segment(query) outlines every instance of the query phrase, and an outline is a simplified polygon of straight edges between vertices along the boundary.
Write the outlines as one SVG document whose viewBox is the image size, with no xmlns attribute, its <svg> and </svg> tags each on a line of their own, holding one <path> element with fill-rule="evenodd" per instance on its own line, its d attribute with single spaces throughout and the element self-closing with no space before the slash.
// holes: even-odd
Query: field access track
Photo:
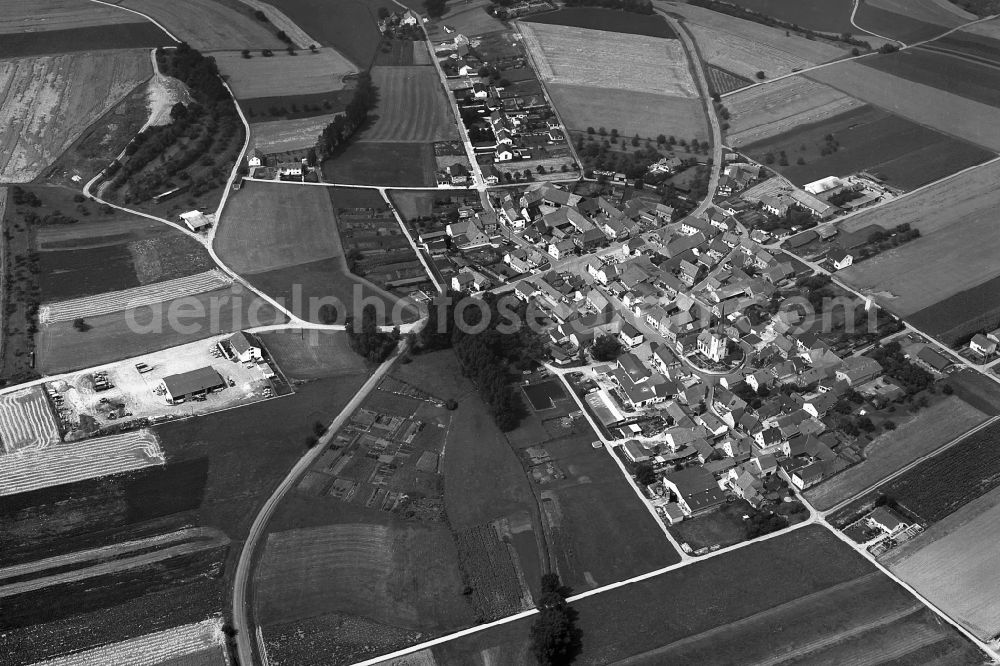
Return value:
<svg viewBox="0 0 1000 666">
<path fill-rule="evenodd" d="M 11 495 L 48 487 L 164 464 L 166 460 L 156 437 L 151 430 L 140 430 L 122 434 L 51 445 L 41 449 L 26 451 L 17 454 L 0 456 L 0 496 Z"/>
<path fill-rule="evenodd" d="M 218 268 L 193 275 L 118 291 L 46 304 L 40 307 L 39 318 L 40 323 L 49 323 L 103 315 L 139 307 L 153 305 L 177 298 L 195 295 L 227 287 L 232 284 L 232 279 Z"/>
<path fill-rule="evenodd" d="M 0 395 L 0 461 L 4 460 L 2 453 L 11 454 L 26 448 L 43 448 L 60 442 L 61 438 L 56 420 L 51 410 L 48 400 L 41 387 L 36 386 L 20 391 Z"/>
</svg>

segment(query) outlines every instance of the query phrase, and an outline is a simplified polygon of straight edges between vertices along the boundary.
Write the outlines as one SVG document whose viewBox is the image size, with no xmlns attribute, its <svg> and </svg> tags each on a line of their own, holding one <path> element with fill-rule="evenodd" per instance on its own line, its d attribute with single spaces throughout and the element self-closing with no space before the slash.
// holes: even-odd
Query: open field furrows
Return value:
<svg viewBox="0 0 1000 666">
<path fill-rule="evenodd" d="M 1000 66 L 1000 40 L 960 31 L 921 46 L 919 49 L 965 58 L 977 63 L 990 66 Z"/>
<path fill-rule="evenodd" d="M 0 61 L 0 161 L 0 181 L 27 182 L 35 177 L 79 136 L 89 125 L 113 106 L 140 83 L 151 76 L 152 70 L 148 53 L 144 51 L 104 51 L 93 53 L 51 56 Z"/>
<path fill-rule="evenodd" d="M 905 316 L 937 303 L 961 291 L 986 282 L 1000 274 L 995 257 L 1000 248 L 1000 235 L 995 232 L 995 211 L 1000 204 L 1000 193 L 995 185 L 1000 175 L 1000 164 L 992 163 L 975 169 L 959 178 L 933 185 L 915 194 L 873 210 L 853 216 L 842 225 L 843 231 L 855 231 L 872 224 L 879 224 L 887 228 L 906 223 L 921 230 L 921 238 L 839 272 L 837 276 L 855 287 L 871 293 L 887 308 Z M 927 210 L 936 212 L 928 217 Z"/>
<path fill-rule="evenodd" d="M 921 606 L 909 593 L 880 573 L 830 533 L 817 525 L 767 541 L 573 603 L 585 645 L 575 664 L 869 663 L 896 656 L 907 635 L 921 635 L 904 652 L 932 643 L 945 657 L 945 663 L 974 664 L 983 661 L 975 647 Z M 526 663 L 530 658 L 529 628 L 534 619 L 530 617 L 433 647 L 437 666 L 465 664 Z M 776 631 L 776 627 L 794 627 L 794 631 Z M 890 640 L 883 643 L 884 631 L 891 631 Z"/>
<path fill-rule="evenodd" d="M 819 122 L 862 105 L 862 102 L 838 90 L 801 77 L 790 77 L 777 82 L 740 91 L 726 98 L 725 105 L 730 111 L 730 128 L 727 133 L 728 143 L 734 147 L 747 145 L 791 130 L 802 124 Z"/>
<path fill-rule="evenodd" d="M 106 26 L 96 26 L 44 31 L 11 33 L 5 34 L 0 42 L 0 58 L 13 58 L 86 52 L 101 50 L 144 49 L 161 46 L 172 46 L 176 43 L 156 25 L 143 19 L 143 22 L 117 23 Z M 133 19 L 142 19 L 133 14 Z"/>
<path fill-rule="evenodd" d="M 904 79 L 925 85 L 968 99 L 995 107 L 1000 107 L 1000 64 L 981 64 L 964 55 L 958 54 L 946 54 L 922 48 L 915 48 L 865 59 L 865 65 Z"/>
<path fill-rule="evenodd" d="M 315 146 L 319 136 L 322 132 L 333 120 L 335 113 L 291 120 L 278 120 L 252 124 L 252 144 L 257 150 L 271 154 L 310 148 Z"/>
<path fill-rule="evenodd" d="M 861 2 L 855 17 L 855 23 L 863 29 L 890 38 L 906 43 L 912 43 L 935 38 L 953 27 L 962 24 L 961 20 L 947 21 L 952 25 L 946 25 L 920 20 L 910 15 L 908 8 L 902 10 L 898 12 L 881 8 L 867 2 Z M 866 34 L 860 33 L 857 37 L 864 39 Z"/>
<path fill-rule="evenodd" d="M 723 94 L 737 90 L 750 84 L 751 81 L 735 74 L 711 65 L 706 65 L 705 73 L 710 88 L 713 93 Z"/>
<path fill-rule="evenodd" d="M 44 323 L 72 320 L 76 318 L 99 316 L 123 310 L 161 303 L 176 298 L 194 295 L 227 287 L 232 284 L 232 279 L 218 268 L 202 273 L 104 294 L 50 303 L 42 306 L 39 312 L 39 322 Z"/>
<path fill-rule="evenodd" d="M 362 617 L 400 628 L 438 631 L 465 625 L 473 620 L 464 600 L 452 537 L 444 526 L 390 525 L 348 523 L 270 533 L 258 571 L 256 596 L 261 624 L 268 626 L 333 612 Z"/>
<path fill-rule="evenodd" d="M 904 79 L 854 61 L 848 61 L 811 71 L 809 78 L 831 86 L 871 104 L 881 107 L 910 120 L 994 150 L 1000 150 L 1000 135 L 993 120 L 997 112 L 995 107 L 917 82 Z"/>
<path fill-rule="evenodd" d="M 567 26 L 663 38 L 676 38 L 676 34 L 660 15 L 645 15 L 598 7 L 567 7 L 556 11 L 529 16 L 524 20 L 528 22 Z"/>
<path fill-rule="evenodd" d="M 279 30 L 283 31 L 298 48 L 306 49 L 313 45 L 318 45 L 319 41 L 305 32 L 301 26 L 293 21 L 278 8 L 262 0 L 238 0 L 256 10 L 263 12 L 269 21 Z"/>
<path fill-rule="evenodd" d="M 45 661 L 37 666 L 89 666 L 93 664 L 114 664 L 118 666 L 155 666 L 167 664 L 171 666 L 223 666 L 228 663 L 221 617 L 177 627 L 128 640 Z"/>
<path fill-rule="evenodd" d="M 283 49 L 287 46 L 263 23 L 213 0 L 176 0 L 166 3 L 155 0 L 121 0 L 116 4 L 149 16 L 161 24 L 174 35 L 194 48 L 202 51 L 256 49 Z"/>
<path fill-rule="evenodd" d="M 38 449 L 59 443 L 61 439 L 57 423 L 43 389 L 37 386 L 0 396 L 0 453 L 10 454 L 26 448 Z"/>
<path fill-rule="evenodd" d="M 145 306 L 93 317 L 87 320 L 88 330 L 79 332 L 72 322 L 54 322 L 43 326 L 38 336 L 37 363 L 40 372 L 51 374 L 79 369 L 160 350 L 206 338 L 218 334 L 260 326 L 287 323 L 285 315 L 238 283 L 234 283 L 231 287 L 175 299 L 151 306 Z M 176 313 L 178 325 L 171 325 L 171 312 Z"/>
<path fill-rule="evenodd" d="M 994 547 L 1000 537 L 1000 489 L 996 489 L 928 528 L 922 535 L 891 550 L 881 560 L 892 572 L 914 587 L 950 616 L 958 620 L 978 637 L 988 642 L 1000 631 L 1000 610 L 995 602 L 1000 592 L 1000 581 L 994 574 L 1000 564 L 1000 551 Z M 947 563 L 947 575 L 942 575 L 942 563 Z"/>
<path fill-rule="evenodd" d="M 761 70 L 770 78 L 790 73 L 794 70 L 844 57 L 848 52 L 837 46 L 817 40 L 809 40 L 783 30 L 733 17 L 692 5 L 670 6 L 669 11 L 683 17 L 687 28 L 692 32 L 702 57 L 707 63 L 756 81 L 756 73 Z"/>
<path fill-rule="evenodd" d="M 139 16 L 85 0 L 35 0 L 29 3 L 18 0 L 0 0 L 0 34 L 60 30 L 96 26 L 106 26 L 114 24 L 145 22 Z"/>
<path fill-rule="evenodd" d="M 520 23 L 519 28 L 524 38 L 525 47 L 531 52 L 541 78 L 547 83 L 584 85 L 603 88 L 670 95 L 691 98 L 697 97 L 697 91 L 684 50 L 679 40 L 651 37 L 536 23 Z"/>
<path fill-rule="evenodd" d="M 455 118 L 449 109 L 435 69 L 424 66 L 378 66 L 371 69 L 372 82 L 378 93 L 378 103 L 372 112 L 376 121 L 359 136 L 362 141 L 406 142 L 429 142 L 459 139 Z"/>
<path fill-rule="evenodd" d="M 399 11 L 399 7 L 390 0 L 339 0 L 336 4 L 336 11 L 331 11 L 330 0 L 266 0 L 278 8 L 291 20 L 309 31 L 310 36 L 318 40 L 321 45 L 332 46 L 349 59 L 360 69 L 367 69 L 375 57 L 382 35 L 378 28 L 377 8 L 383 6 L 391 12 Z"/>
<path fill-rule="evenodd" d="M 172 558 L 229 545 L 229 539 L 221 531 L 212 531 L 192 539 L 182 539 L 155 547 L 139 549 L 135 552 L 124 550 L 110 554 L 108 557 L 90 562 L 84 561 L 76 561 L 69 565 L 57 567 L 52 571 L 38 571 L 41 575 L 24 580 L 0 583 L 0 598 L 13 597 L 56 586 L 82 582 L 86 580 L 148 566 Z"/>
<path fill-rule="evenodd" d="M 789 156 L 788 166 L 775 165 L 771 166 L 799 187 L 830 175 L 845 176 L 863 170 L 877 175 L 893 186 L 906 190 L 914 189 L 995 157 L 996 153 L 971 143 L 957 139 L 866 104 L 820 122 L 801 125 L 789 131 L 746 146 L 743 151 L 763 164 L 768 154 L 779 155 L 783 152 Z M 836 150 L 829 152 L 829 135 L 836 141 Z"/>
<path fill-rule="evenodd" d="M 798 0 L 792 3 L 785 0 L 733 0 L 732 3 L 749 10 L 792 24 L 811 30 L 836 34 L 845 33 L 856 33 L 857 29 L 850 22 L 853 0 Z"/>
<path fill-rule="evenodd" d="M 454 533 L 467 583 L 473 589 L 472 601 L 480 618 L 487 622 L 525 610 L 524 597 L 516 569 L 506 545 L 499 539 L 493 522 Z"/>
<path fill-rule="evenodd" d="M 280 183 L 246 182 L 240 191 L 231 195 L 218 226 L 215 242 L 216 251 L 225 263 L 239 273 L 257 273 L 341 255 L 342 251 L 332 205 L 325 187 L 306 187 Z"/>
<path fill-rule="evenodd" d="M 908 317 L 908 321 L 916 327 L 937 338 L 946 344 L 953 345 L 977 332 L 995 329 L 1000 322 L 1000 275 L 951 295 L 946 298 L 913 313 Z"/>
<path fill-rule="evenodd" d="M 706 141 L 710 138 L 704 107 L 701 100 L 648 93 L 633 92 L 623 93 L 619 90 L 578 85 L 558 84 L 548 84 L 547 88 L 552 99 L 568 129 L 583 132 L 589 127 L 598 128 L 617 129 L 622 137 L 630 137 L 636 134 L 643 138 L 656 138 L 659 134 L 672 135 L 678 139 Z M 628 105 L 622 106 L 623 97 L 628 97 Z"/>
<path fill-rule="evenodd" d="M 55 485 L 60 485 L 97 477 L 125 472 L 165 463 L 164 455 L 154 434 L 146 430 L 132 432 L 69 443 L 55 444 L 41 449 L 25 451 L 16 455 L 0 456 L 0 496 L 17 494 Z"/>
<path fill-rule="evenodd" d="M 864 0 L 863 5 L 873 7 L 921 21 L 948 27 L 954 27 L 970 21 L 975 21 L 978 17 L 964 10 L 949 0 Z"/>
<path fill-rule="evenodd" d="M 958 398 L 953 396 L 920 412 L 911 420 L 899 426 L 896 430 L 882 434 L 864 449 L 865 460 L 837 474 L 805 492 L 805 496 L 817 509 L 826 510 L 864 490 L 918 458 L 929 453 L 986 420 L 987 416 Z"/>
<path fill-rule="evenodd" d="M 245 58 L 238 52 L 213 53 L 221 72 L 226 78 L 235 96 L 239 99 L 331 92 L 345 88 L 344 77 L 358 72 L 356 66 L 333 49 L 326 47 L 313 52 L 302 52 L 294 56 L 284 51 L 276 51 L 272 57 L 263 57 L 257 52 L 250 58 Z"/>
</svg>

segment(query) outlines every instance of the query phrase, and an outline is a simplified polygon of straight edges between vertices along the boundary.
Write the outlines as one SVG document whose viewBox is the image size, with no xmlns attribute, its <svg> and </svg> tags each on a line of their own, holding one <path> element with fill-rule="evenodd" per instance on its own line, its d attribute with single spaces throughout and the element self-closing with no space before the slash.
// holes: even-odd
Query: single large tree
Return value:
<svg viewBox="0 0 1000 666">
<path fill-rule="evenodd" d="M 619 340 L 615 337 L 611 335 L 605 335 L 597 338 L 593 344 L 591 350 L 591 354 L 595 360 L 603 362 L 614 360 L 622 353 L 622 346 Z"/>
<path fill-rule="evenodd" d="M 541 593 L 538 604 L 539 614 L 532 626 L 530 632 L 533 653 L 541 666 L 556 666 L 570 664 L 580 652 L 581 644 L 581 631 L 575 626 L 576 612 L 566 604 L 567 589 L 561 585 L 558 575 L 550 573 L 543 575 L 541 582 Z"/>
</svg>

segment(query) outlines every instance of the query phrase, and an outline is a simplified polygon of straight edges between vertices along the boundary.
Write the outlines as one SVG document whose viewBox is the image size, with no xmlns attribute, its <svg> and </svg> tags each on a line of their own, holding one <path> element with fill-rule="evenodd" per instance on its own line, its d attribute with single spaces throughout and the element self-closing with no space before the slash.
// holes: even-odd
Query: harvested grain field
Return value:
<svg viewBox="0 0 1000 666">
<path fill-rule="evenodd" d="M 852 61 L 848 61 L 809 72 L 809 78 L 833 87 L 847 94 L 888 110 L 910 120 L 994 150 L 1000 150 L 1000 135 L 995 124 L 996 108 L 976 101 L 955 95 L 933 87 L 898 77 Z"/>
<path fill-rule="evenodd" d="M 33 0 L 29 3 L 22 0 L 0 0 L 0 34 L 62 30 L 96 26 L 139 22 L 144 20 L 135 14 L 85 0 Z"/>
<path fill-rule="evenodd" d="M 580 85 L 693 98 L 698 95 L 685 52 L 679 40 L 537 23 L 518 23 L 525 45 L 532 56 L 539 76 L 547 83 Z"/>
<path fill-rule="evenodd" d="M 180 297 L 189 296 L 226 287 L 232 284 L 232 279 L 219 268 L 205 272 L 165 281 L 102 294 L 46 304 L 39 310 L 39 322 L 45 323 L 97 316 L 132 308 L 140 307 L 159 303 Z"/>
<path fill-rule="evenodd" d="M 158 664 L 170 664 L 178 666 L 225 666 L 228 662 L 222 618 L 212 618 L 198 623 L 183 625 L 170 629 L 48 660 L 38 666 L 89 666 L 93 664 L 115 664 L 119 666 L 154 666 Z"/>
<path fill-rule="evenodd" d="M 710 64 L 754 80 L 757 71 L 763 71 L 770 78 L 789 73 L 795 69 L 831 61 L 849 55 L 846 50 L 826 42 L 810 40 L 784 30 L 748 21 L 689 4 L 679 4 L 671 7 L 670 11 L 684 17 L 686 26 L 693 34 L 703 59 Z"/>
<path fill-rule="evenodd" d="M 269 21 L 278 29 L 283 31 L 299 49 L 306 49 L 313 45 L 319 45 L 319 40 L 315 39 L 305 32 L 301 27 L 275 6 L 262 0 L 239 0 L 254 10 L 263 12 Z"/>
<path fill-rule="evenodd" d="M 818 122 L 862 105 L 861 101 L 831 87 L 800 77 L 790 77 L 777 82 L 740 91 L 726 97 L 725 104 L 731 114 L 727 136 L 729 145 L 736 147 L 745 145 L 787 132 L 802 124 Z"/>
<path fill-rule="evenodd" d="M 1000 566 L 1000 550 L 996 546 L 1000 538 L 1000 489 L 996 489 L 963 507 L 943 520 L 933 524 L 923 535 L 890 551 L 882 561 L 891 571 L 928 598 L 930 602 L 961 623 L 981 640 L 989 641 L 1000 632 L 1000 606 L 995 602 L 1000 595 L 1000 578 L 996 574 Z"/>
<path fill-rule="evenodd" d="M 317 116 L 288 120 L 282 120 L 257 123 L 252 124 L 252 145 L 258 150 L 270 154 L 303 149 L 315 146 L 319 136 L 328 124 L 332 121 L 336 114 L 328 114 Z"/>
<path fill-rule="evenodd" d="M 978 17 L 968 12 L 949 0 L 865 0 L 864 4 L 916 20 L 948 27 L 954 27 L 970 21 L 975 21 Z"/>
<path fill-rule="evenodd" d="M 963 33 L 969 33 L 995 39 L 1000 39 L 1000 18 L 995 18 L 988 21 L 985 21 L 968 26 L 958 33 L 960 35 Z"/>
<path fill-rule="evenodd" d="M 156 20 L 176 37 L 201 51 L 255 49 L 283 49 L 287 46 L 263 23 L 213 0 L 172 0 L 168 3 L 157 0 L 120 0 L 119 5 L 142 13 Z"/>
<path fill-rule="evenodd" d="M 45 393 L 41 387 L 35 386 L 30 388 L 0 396 L 0 454 L 10 454 L 27 449 L 39 449 L 61 442 L 59 429 Z"/>
<path fill-rule="evenodd" d="M 416 142 L 423 143 L 459 139 L 455 118 L 449 107 L 435 69 L 423 66 L 376 66 L 371 69 L 372 81 L 378 92 L 378 101 L 373 113 L 376 121 L 360 135 L 361 141 L 397 142 Z"/>
<path fill-rule="evenodd" d="M 636 134 L 643 138 L 654 138 L 660 134 L 686 139 L 696 138 L 700 141 L 709 140 L 707 120 L 701 100 L 648 93 L 631 92 L 625 93 L 619 90 L 562 84 L 549 84 L 546 88 L 568 129 L 583 132 L 589 127 L 615 129 L 624 137 L 630 137 Z"/>
<path fill-rule="evenodd" d="M 0 181 L 27 182 L 34 178 L 82 134 L 85 129 L 152 74 L 148 51 L 105 51 L 0 61 L 0 89 L 3 93 L 0 102 Z"/>
<path fill-rule="evenodd" d="M 48 487 L 140 469 L 148 466 L 165 464 L 165 458 L 155 434 L 149 430 L 140 430 L 121 434 L 53 445 L 12 455 L 0 456 L 0 496 L 11 495 Z"/>
<path fill-rule="evenodd" d="M 839 473 L 805 492 L 806 499 L 818 509 L 825 510 L 861 492 L 920 457 L 929 453 L 987 419 L 987 415 L 972 407 L 959 398 L 952 396 L 922 411 L 895 430 L 881 434 L 864 449 L 865 460 Z"/>
<path fill-rule="evenodd" d="M 285 51 L 276 52 L 271 58 L 255 54 L 250 58 L 244 58 L 240 52 L 225 52 L 213 54 L 223 75 L 227 77 L 227 81 L 238 99 L 250 99 L 262 97 L 276 97 L 303 94 L 331 92 L 345 88 L 344 76 L 357 73 L 357 68 L 335 50 L 327 47 L 313 52 L 291 55 Z"/>
</svg>

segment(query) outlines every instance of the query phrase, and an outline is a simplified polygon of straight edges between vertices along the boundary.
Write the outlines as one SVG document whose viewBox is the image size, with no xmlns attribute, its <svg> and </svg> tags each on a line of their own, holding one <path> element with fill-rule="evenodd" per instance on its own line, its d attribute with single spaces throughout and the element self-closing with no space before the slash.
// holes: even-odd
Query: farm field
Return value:
<svg viewBox="0 0 1000 666">
<path fill-rule="evenodd" d="M 952 374 L 949 381 L 958 397 L 983 412 L 991 416 L 1000 415 L 1000 385 L 994 382 L 976 371 L 966 368 Z"/>
<path fill-rule="evenodd" d="M 263 0 L 226 0 L 230 3 L 239 2 L 263 13 L 276 29 L 284 31 L 298 48 L 307 49 L 313 45 L 318 45 L 318 41 L 312 37 L 298 24 L 293 21 L 276 7 Z"/>
<path fill-rule="evenodd" d="M 286 45 L 264 24 L 215 0 L 175 0 L 169 3 L 164 3 L 157 0 L 118 0 L 117 5 L 143 13 L 153 18 L 180 40 L 188 43 L 192 48 L 202 51 L 256 49 L 284 49 Z"/>
<path fill-rule="evenodd" d="M 865 460 L 837 474 L 805 492 L 805 496 L 818 510 L 826 510 L 873 485 L 918 458 L 929 453 L 986 420 L 988 416 L 957 397 L 953 396 L 921 411 L 914 418 L 899 426 L 896 430 L 881 434 L 864 449 Z"/>
<path fill-rule="evenodd" d="M 996 65 L 1000 59 L 1000 40 L 973 32 L 968 31 L 983 24 L 976 25 L 953 33 L 920 47 L 923 50 L 964 58 L 986 65 Z"/>
<path fill-rule="evenodd" d="M 993 573 L 1000 564 L 1000 553 L 990 546 L 1000 537 L 1000 490 L 993 490 L 927 529 L 922 535 L 889 551 L 882 559 L 882 563 L 949 615 L 959 621 L 975 635 L 983 640 L 990 640 L 1000 629 L 1000 612 L 994 603 L 1000 588 Z M 941 576 L 942 562 L 948 562 L 948 576 Z"/>
<path fill-rule="evenodd" d="M 1000 20 L 993 19 L 968 26 L 958 33 L 959 35 L 972 34 L 993 39 L 1000 39 Z"/>
<path fill-rule="evenodd" d="M 782 151 L 788 155 L 789 166 L 771 166 L 799 187 L 830 175 L 844 176 L 863 170 L 880 175 L 891 185 L 906 190 L 913 189 L 994 157 L 995 153 L 970 143 L 958 140 L 876 108 L 865 105 L 819 122 L 799 126 L 792 130 L 746 146 L 744 152 L 763 164 L 766 154 L 779 155 Z M 837 143 L 836 151 L 826 155 L 827 143 L 826 136 L 832 136 Z M 800 157 L 805 164 L 797 164 Z"/>
<path fill-rule="evenodd" d="M 985 329 L 992 329 L 1000 320 L 1000 275 L 989 279 L 975 286 L 958 292 L 944 299 L 915 312 L 909 316 L 909 321 L 915 326 L 949 344 L 954 344 L 963 337 Z"/>
<path fill-rule="evenodd" d="M 412 142 L 423 143 L 459 139 L 456 121 L 449 107 L 435 69 L 427 66 L 376 66 L 371 69 L 372 81 L 378 92 L 378 101 L 373 113 L 375 120 L 359 134 L 358 140 L 369 142 Z"/>
<path fill-rule="evenodd" d="M 0 88 L 8 91 L 0 104 L 0 157 L 0 181 L 26 182 L 36 177 L 96 120 L 152 74 L 148 52 L 137 50 L 125 50 L 28 58 L 0 61 Z"/>
<path fill-rule="evenodd" d="M 995 65 L 980 64 L 964 57 L 940 53 L 929 49 L 916 48 L 864 59 L 865 66 L 911 81 L 994 107 L 1000 107 L 1000 69 Z"/>
<path fill-rule="evenodd" d="M 911 659 L 918 663 L 926 654 L 936 654 L 948 664 L 977 664 L 983 659 L 979 652 L 900 587 L 874 569 L 823 528 L 812 526 L 779 537 L 572 604 L 579 615 L 577 625 L 583 632 L 583 650 L 575 664 L 604 664 L 622 661 L 633 664 L 688 663 L 751 663 L 773 659 L 811 663 L 849 663 L 856 659 Z M 463 664 L 524 663 L 530 660 L 529 629 L 531 617 L 433 647 L 433 657 L 440 666 Z M 795 631 L 775 632 L 778 626 L 795 627 Z M 742 581 L 740 585 L 721 584 L 733 579 Z"/>
<path fill-rule="evenodd" d="M 949 27 L 953 27 L 967 22 L 976 20 L 977 16 L 968 12 L 949 0 L 866 0 L 861 6 L 876 8 L 896 14 L 906 16 L 916 20 Z"/>
<path fill-rule="evenodd" d="M 804 0 L 797 2 L 789 2 L 782 0 L 733 0 L 733 4 L 770 17 L 816 31 L 839 34 L 845 32 L 856 33 L 857 29 L 850 22 L 852 0 Z"/>
<path fill-rule="evenodd" d="M 933 0 L 918 0 L 904 5 L 900 0 L 867 0 L 860 3 L 855 16 L 855 22 L 860 28 L 907 43 L 911 43 L 931 39 L 965 22 L 965 21 Z M 860 38 L 864 39 L 864 33 L 860 33 Z"/>
<path fill-rule="evenodd" d="M 915 122 L 993 150 L 1000 150 L 1000 136 L 991 120 L 997 111 L 995 107 L 914 81 L 909 81 L 872 67 L 851 60 L 810 72 L 808 77 L 876 106 L 880 107 Z"/>
<path fill-rule="evenodd" d="M 405 187 L 432 187 L 436 185 L 435 173 L 437 168 L 432 143 L 356 141 L 350 142 L 340 153 L 322 163 L 324 181 L 345 185 L 375 185 Z"/>
<path fill-rule="evenodd" d="M 846 112 L 864 103 L 831 87 L 823 85 L 801 77 L 790 77 L 774 83 L 739 91 L 726 97 L 724 103 L 731 113 L 727 134 L 728 144 L 734 147 L 746 146 L 793 130 L 798 126 L 808 123 L 817 123 Z"/>
<path fill-rule="evenodd" d="M 61 438 L 58 427 L 44 392 L 39 386 L 32 387 L 0 396 L 0 442 L 4 455 L 27 449 L 31 450 L 42 449 L 60 442 Z M 8 459 L 0 456 L 0 461 Z"/>
<path fill-rule="evenodd" d="M 86 322 L 92 328 L 82 332 L 76 329 L 71 322 L 56 322 L 43 326 L 38 337 L 38 370 L 44 373 L 53 374 L 118 360 L 124 357 L 141 355 L 220 334 L 254 326 L 284 323 L 285 316 L 237 283 L 232 287 L 173 300 L 154 306 L 149 306 L 93 317 Z M 180 325 L 169 326 L 169 316 L 173 311 Z"/>
<path fill-rule="evenodd" d="M 663 38 L 676 38 L 676 35 L 668 23 L 659 15 L 644 15 L 597 7 L 567 7 L 556 11 L 533 15 L 526 18 L 525 22 L 565 26 Z"/>
<path fill-rule="evenodd" d="M 269 4 L 274 5 L 295 23 L 306 28 L 311 36 L 325 46 L 332 46 L 349 59 L 360 69 L 367 69 L 372 63 L 376 55 L 381 36 L 378 26 L 377 11 L 382 5 L 391 11 L 396 11 L 400 8 L 389 0 L 342 0 L 337 3 L 337 11 L 330 11 L 328 0 L 267 0 Z"/>
<path fill-rule="evenodd" d="M 905 317 L 941 301 L 963 290 L 972 288 L 1000 275 L 1000 269 L 992 259 L 1000 244 L 1000 239 L 994 231 L 991 212 L 1000 202 L 1000 195 L 994 186 L 1000 164 L 992 163 L 978 168 L 960 178 L 933 185 L 916 194 L 849 218 L 840 227 L 845 231 L 854 231 L 870 224 L 882 224 L 886 228 L 907 222 L 921 231 L 921 238 L 839 272 L 837 276 L 858 289 L 870 291 L 882 305 Z M 964 314 L 973 321 L 980 313 L 970 311 Z M 928 218 L 926 210 L 935 210 L 936 214 Z"/>
<path fill-rule="evenodd" d="M 213 53 L 221 73 L 225 76 L 236 97 L 241 100 L 265 97 L 289 96 L 330 92 L 344 89 L 343 77 L 356 73 L 358 68 L 332 48 L 321 48 L 314 53 L 303 52 L 293 56 L 284 51 L 277 51 L 272 57 L 263 57 L 257 54 L 248 59 L 243 57 L 240 52 L 229 52 Z"/>
<path fill-rule="evenodd" d="M 735 74 L 711 65 L 705 65 L 705 74 L 711 93 L 725 94 L 737 90 L 750 84 L 751 81 Z"/>
<path fill-rule="evenodd" d="M 28 33 L 91 27 L 106 27 L 112 25 L 126 23 L 147 23 L 141 17 L 110 7 L 83 0 L 39 0 L 28 5 L 18 0 L 0 0 L 0 34 Z"/>
<path fill-rule="evenodd" d="M 292 381 L 307 381 L 354 372 L 360 373 L 366 370 L 365 361 L 350 349 L 346 333 L 338 331 L 323 331 L 312 329 L 289 329 L 281 331 L 264 332 L 258 335 L 271 357 L 288 379 Z"/>
<path fill-rule="evenodd" d="M 618 33 L 538 23 L 519 23 L 518 27 L 535 64 L 538 76 L 547 84 L 566 84 L 695 98 L 698 94 L 685 52 L 679 40 Z"/>
<path fill-rule="evenodd" d="M 293 120 L 282 120 L 256 123 L 252 125 L 252 140 L 254 148 L 265 153 L 277 153 L 314 147 L 320 134 L 333 119 L 336 114 L 328 114 Z"/>
<path fill-rule="evenodd" d="M 795 69 L 830 61 L 846 56 L 848 51 L 832 44 L 817 40 L 810 40 L 795 34 L 789 34 L 784 30 L 737 18 L 689 4 L 671 6 L 670 11 L 683 17 L 687 28 L 691 31 L 703 59 L 711 65 L 755 81 L 756 72 L 763 71 L 770 78 L 790 73 Z"/>
<path fill-rule="evenodd" d="M 508 29 L 502 22 L 486 13 L 491 4 L 488 0 L 473 0 L 468 3 L 452 3 L 447 5 L 445 14 L 442 18 L 427 25 L 426 29 L 429 36 L 434 42 L 439 42 L 450 38 L 448 33 L 440 27 L 445 25 L 459 33 L 468 36 L 480 35 Z M 415 11 L 420 11 L 421 7 L 414 7 Z"/>
<path fill-rule="evenodd" d="M 354 81 L 347 81 L 342 89 L 319 93 L 306 93 L 294 95 L 259 97 L 241 99 L 239 103 L 254 131 L 258 125 L 284 118 L 290 121 L 306 120 L 318 117 L 327 117 L 334 113 L 343 112 L 353 95 Z"/>
<path fill-rule="evenodd" d="M 700 100 L 649 93 L 628 92 L 629 103 L 626 109 L 621 106 L 622 92 L 614 89 L 564 84 L 547 84 L 547 89 L 567 128 L 573 131 L 586 131 L 587 127 L 615 129 L 624 137 L 638 135 L 643 138 L 654 138 L 661 134 L 687 139 L 696 138 L 700 141 L 710 140 L 704 107 Z"/>
</svg>

